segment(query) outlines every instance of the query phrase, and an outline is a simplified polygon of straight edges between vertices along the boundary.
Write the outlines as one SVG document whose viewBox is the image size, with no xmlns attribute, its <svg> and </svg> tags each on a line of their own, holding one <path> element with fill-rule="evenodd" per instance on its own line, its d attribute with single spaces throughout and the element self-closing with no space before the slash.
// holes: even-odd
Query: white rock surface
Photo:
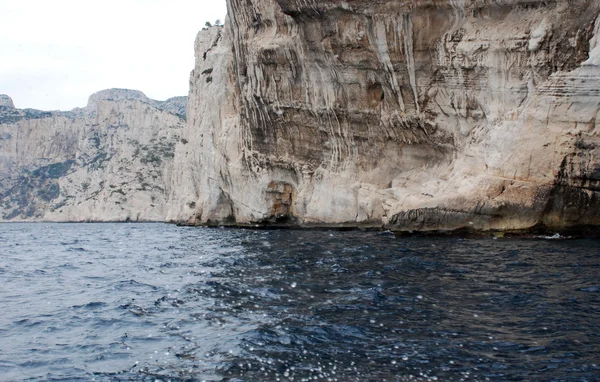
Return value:
<svg viewBox="0 0 600 382">
<path fill-rule="evenodd" d="M 185 122 L 178 113 L 185 108 L 185 97 L 161 102 L 148 99 L 142 92 L 122 89 L 111 89 L 92 95 L 87 107 L 67 112 L 43 112 L 34 110 L 0 109 L 0 220 L 25 221 L 164 221 L 166 214 L 166 201 L 170 186 L 175 143 L 180 139 L 180 134 Z"/>
<path fill-rule="evenodd" d="M 589 59 L 584 62 L 584 65 L 593 66 L 600 66 L 600 15 L 596 20 L 592 39 L 590 41 L 590 52 Z"/>
<path fill-rule="evenodd" d="M 8 95 L 0 94 L 0 107 L 5 107 L 14 108 L 14 104 L 13 101 Z"/>
<path fill-rule="evenodd" d="M 600 73 L 597 62 L 599 2 L 582 2 L 577 8 L 567 1 L 508 0 L 504 1 L 437 1 L 434 8 L 421 1 L 365 1 L 227 0 L 229 13 L 225 29 L 211 28 L 200 33 L 196 45 L 196 66 L 192 74 L 187 124 L 176 152 L 168 219 L 193 224 L 220 223 L 242 224 L 292 222 L 304 225 L 375 225 L 403 231 L 469 228 L 482 229 L 527 229 L 544 223 L 550 229 L 600 224 L 600 173 L 598 127 Z"/>
</svg>

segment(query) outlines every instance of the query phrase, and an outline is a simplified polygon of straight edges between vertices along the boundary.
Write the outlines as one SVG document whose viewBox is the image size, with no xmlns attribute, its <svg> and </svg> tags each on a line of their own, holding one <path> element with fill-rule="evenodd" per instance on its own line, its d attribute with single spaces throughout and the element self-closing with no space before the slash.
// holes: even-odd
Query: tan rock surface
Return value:
<svg viewBox="0 0 600 382">
<path fill-rule="evenodd" d="M 575 2 L 530 0 L 488 1 L 470 0 L 400 1 L 228 0 L 229 15 L 225 28 L 211 28 L 200 33 L 196 45 L 196 67 L 192 73 L 188 122 L 177 148 L 168 219 L 188 223 L 227 222 L 244 223 L 292 221 L 302 224 L 380 225 L 399 230 L 427 230 L 469 227 L 480 229 L 522 229 L 545 223 L 551 228 L 600 223 L 598 208 L 598 116 L 600 100 L 600 25 L 600 2 L 589 0 Z"/>
</svg>

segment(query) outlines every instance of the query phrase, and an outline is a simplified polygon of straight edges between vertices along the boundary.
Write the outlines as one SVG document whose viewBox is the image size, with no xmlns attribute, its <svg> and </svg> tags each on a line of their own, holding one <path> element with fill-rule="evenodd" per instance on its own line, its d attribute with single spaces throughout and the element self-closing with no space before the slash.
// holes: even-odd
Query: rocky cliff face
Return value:
<svg viewBox="0 0 600 382">
<path fill-rule="evenodd" d="M 14 108 L 14 104 L 13 101 L 9 96 L 0 94 L 0 107 Z"/>
<path fill-rule="evenodd" d="M 186 97 L 178 97 L 162 102 L 151 100 L 141 92 L 121 89 L 111 89 L 91 95 L 87 107 L 67 112 L 45 112 L 28 109 L 16 109 L 8 96 L 0 96 L 0 221 L 36 220 L 69 221 L 163 221 L 166 215 L 166 201 L 169 191 L 175 144 L 179 139 L 185 120 Z"/>
<path fill-rule="evenodd" d="M 471 228 L 484 229 L 523 229 L 542 224 L 553 229 L 600 223 L 600 178 L 598 113 L 600 109 L 600 2 L 593 0 L 467 0 L 347 1 L 325 0 L 227 0 L 229 14 L 225 29 L 211 28 L 200 33 L 196 45 L 196 67 L 192 74 L 188 123 L 177 151 L 168 219 L 195 224 L 218 222 L 246 223 L 291 221 L 306 225 L 376 225 L 404 231 Z"/>
</svg>

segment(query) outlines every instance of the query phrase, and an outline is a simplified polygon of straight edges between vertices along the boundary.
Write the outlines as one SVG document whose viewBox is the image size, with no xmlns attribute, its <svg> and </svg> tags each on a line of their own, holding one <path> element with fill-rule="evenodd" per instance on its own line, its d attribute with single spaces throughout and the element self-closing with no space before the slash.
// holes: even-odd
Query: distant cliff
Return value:
<svg viewBox="0 0 600 382">
<path fill-rule="evenodd" d="M 228 18 L 225 28 L 208 28 L 200 33 L 196 42 L 196 68 L 192 71 L 187 124 L 175 154 L 168 219 L 191 224 L 222 223 L 234 224 L 371 225 L 402 231 L 470 228 L 481 229 L 525 229 L 541 225 L 554 229 L 600 224 L 600 17 L 600 2 L 593 0 L 570 1 L 564 0 L 468 0 L 348 1 L 326 0 L 228 0 Z"/>
<path fill-rule="evenodd" d="M 68 221 L 164 221 L 166 214 L 166 201 L 169 191 L 175 146 L 185 122 L 186 97 L 176 97 L 163 102 L 152 100 L 137 90 L 110 89 L 92 95 L 87 106 L 67 112 L 47 112 L 29 109 L 17 109 L 8 95 L 0 95 L 0 221 L 34 221 L 39 220 Z"/>
</svg>

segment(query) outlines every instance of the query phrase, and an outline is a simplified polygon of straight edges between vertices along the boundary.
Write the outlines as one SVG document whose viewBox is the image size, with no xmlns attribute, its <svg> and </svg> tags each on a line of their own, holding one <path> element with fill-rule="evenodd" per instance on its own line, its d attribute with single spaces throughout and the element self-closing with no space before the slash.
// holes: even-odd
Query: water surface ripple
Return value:
<svg viewBox="0 0 600 382">
<path fill-rule="evenodd" d="M 0 380 L 137 381 L 487 381 L 600 381 L 600 242 L 596 240 L 466 240 L 458 238 L 396 238 L 388 233 L 313 231 L 260 231 L 187 228 L 158 224 L 0 224 Z"/>
</svg>

